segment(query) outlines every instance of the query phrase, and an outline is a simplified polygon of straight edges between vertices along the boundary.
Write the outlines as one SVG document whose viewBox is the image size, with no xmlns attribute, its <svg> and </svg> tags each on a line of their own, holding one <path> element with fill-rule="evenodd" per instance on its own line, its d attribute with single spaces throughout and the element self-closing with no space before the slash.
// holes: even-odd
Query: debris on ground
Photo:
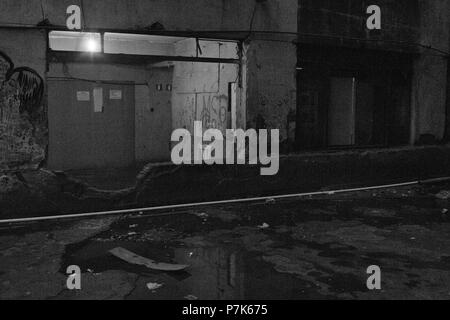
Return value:
<svg viewBox="0 0 450 320">
<path fill-rule="evenodd" d="M 113 255 L 118 258 L 132 264 L 145 266 L 150 269 L 162 271 L 181 271 L 189 267 L 188 265 L 173 264 L 163 263 L 159 263 L 147 258 L 145 258 L 123 248 L 119 247 L 109 251 Z"/>
<path fill-rule="evenodd" d="M 138 227 L 138 225 L 136 224 L 132 224 L 134 225 L 129 225 L 129 228 L 133 229 L 134 228 Z"/>
<path fill-rule="evenodd" d="M 195 213 L 193 214 L 200 218 L 205 219 L 206 219 L 210 216 L 206 213 Z"/>
<path fill-rule="evenodd" d="M 276 200 L 273 198 L 268 198 L 270 199 L 266 199 L 266 204 L 272 204 L 276 203 Z"/>
<path fill-rule="evenodd" d="M 266 229 L 270 227 L 270 225 L 266 223 L 261 224 L 263 225 L 258 226 L 259 229 Z"/>
<path fill-rule="evenodd" d="M 442 214 L 446 214 L 450 211 L 449 210 L 445 208 L 443 209 L 442 210 Z"/>
<path fill-rule="evenodd" d="M 189 295 L 185 297 L 183 297 L 187 300 L 192 300 L 190 301 L 198 300 L 198 297 L 197 297 L 193 295 Z"/>
<path fill-rule="evenodd" d="M 436 198 L 440 200 L 450 200 L 450 191 L 446 190 L 444 190 L 435 195 Z"/>
<path fill-rule="evenodd" d="M 152 283 L 147 283 L 147 288 L 152 291 L 156 290 L 162 287 L 163 285 L 164 284 Z"/>
</svg>

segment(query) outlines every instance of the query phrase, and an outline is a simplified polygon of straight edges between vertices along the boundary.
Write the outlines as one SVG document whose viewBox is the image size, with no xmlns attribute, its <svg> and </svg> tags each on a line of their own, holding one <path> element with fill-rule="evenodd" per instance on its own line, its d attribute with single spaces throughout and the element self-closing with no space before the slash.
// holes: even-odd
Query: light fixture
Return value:
<svg viewBox="0 0 450 320">
<path fill-rule="evenodd" d="M 99 52 L 100 50 L 98 43 L 95 38 L 91 37 L 89 37 L 85 39 L 85 50 L 89 52 Z"/>
</svg>

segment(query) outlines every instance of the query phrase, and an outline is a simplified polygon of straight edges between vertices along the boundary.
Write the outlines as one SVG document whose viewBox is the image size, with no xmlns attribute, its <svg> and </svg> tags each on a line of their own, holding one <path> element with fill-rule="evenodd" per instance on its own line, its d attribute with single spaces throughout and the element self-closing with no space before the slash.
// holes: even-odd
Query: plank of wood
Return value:
<svg viewBox="0 0 450 320">
<path fill-rule="evenodd" d="M 113 255 L 118 258 L 132 264 L 145 266 L 150 269 L 162 271 L 170 271 L 172 272 L 177 271 L 181 271 L 189 267 L 189 265 L 172 264 L 155 262 L 155 261 L 138 255 L 132 252 L 120 247 L 114 249 L 109 251 Z"/>
</svg>

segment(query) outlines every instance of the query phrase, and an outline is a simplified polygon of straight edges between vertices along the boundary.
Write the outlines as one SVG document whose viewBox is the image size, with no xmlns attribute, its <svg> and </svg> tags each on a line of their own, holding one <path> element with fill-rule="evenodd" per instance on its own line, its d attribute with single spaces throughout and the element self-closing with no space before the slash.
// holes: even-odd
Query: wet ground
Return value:
<svg viewBox="0 0 450 320">
<path fill-rule="evenodd" d="M 285 201 L 274 201 L 168 212 L 161 212 L 156 216 L 134 215 L 125 217 L 17 226 L 0 229 L 0 299 L 279 299 L 450 299 L 450 201 L 436 199 L 435 194 L 442 190 L 450 190 L 450 185 L 423 186 Z M 128 263 L 113 256 L 108 252 L 118 246 L 155 261 L 190 265 L 184 272 L 172 272 L 158 271 Z M 70 292 L 66 287 L 66 267 L 77 264 L 82 270 L 82 290 Z M 381 268 L 381 290 L 371 291 L 367 288 L 367 268 L 374 264 Z"/>
</svg>

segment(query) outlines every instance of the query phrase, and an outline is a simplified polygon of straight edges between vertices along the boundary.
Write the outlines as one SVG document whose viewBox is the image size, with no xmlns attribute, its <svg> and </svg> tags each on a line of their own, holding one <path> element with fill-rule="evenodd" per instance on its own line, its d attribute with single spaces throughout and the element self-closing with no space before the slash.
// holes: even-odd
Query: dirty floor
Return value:
<svg viewBox="0 0 450 320">
<path fill-rule="evenodd" d="M 421 186 L 285 201 L 274 201 L 159 213 L 153 216 L 141 214 L 111 218 L 5 227 L 0 228 L 0 299 L 210 299 L 432 299 L 450 299 L 450 202 L 434 197 L 440 190 L 450 190 L 450 185 Z M 186 270 L 179 272 L 158 271 L 128 263 L 113 256 L 108 251 L 120 247 L 155 261 L 190 265 Z M 81 290 L 72 292 L 66 288 L 66 268 L 73 264 L 82 269 Z M 371 291 L 366 287 L 367 268 L 374 264 L 381 268 L 381 290 Z"/>
</svg>

